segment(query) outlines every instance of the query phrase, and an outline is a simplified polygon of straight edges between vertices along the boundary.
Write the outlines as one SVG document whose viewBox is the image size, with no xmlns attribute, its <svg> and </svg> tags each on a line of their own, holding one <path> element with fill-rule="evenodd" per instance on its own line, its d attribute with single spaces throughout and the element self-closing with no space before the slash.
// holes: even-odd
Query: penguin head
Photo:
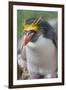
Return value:
<svg viewBox="0 0 66 90">
<path fill-rule="evenodd" d="M 38 33 L 40 32 L 39 25 L 41 21 L 41 18 L 29 18 L 31 19 L 27 19 L 24 24 L 24 32 L 23 41 L 25 45 L 29 43 L 28 42 L 32 40 L 37 34 Z"/>
</svg>

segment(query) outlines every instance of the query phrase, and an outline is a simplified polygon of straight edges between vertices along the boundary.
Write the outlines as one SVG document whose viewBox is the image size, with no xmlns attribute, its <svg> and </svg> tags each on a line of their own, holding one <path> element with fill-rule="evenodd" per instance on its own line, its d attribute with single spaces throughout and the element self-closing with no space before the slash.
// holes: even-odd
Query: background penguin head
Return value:
<svg viewBox="0 0 66 90">
<path fill-rule="evenodd" d="M 29 18 L 31 19 L 27 19 L 25 22 L 24 27 L 24 32 L 25 30 L 24 34 L 23 41 L 25 45 L 29 43 L 28 42 L 32 40 L 34 38 L 36 37 L 34 36 L 38 35 L 36 34 L 40 32 L 39 23 L 40 25 L 41 19 L 42 18 Z"/>
</svg>

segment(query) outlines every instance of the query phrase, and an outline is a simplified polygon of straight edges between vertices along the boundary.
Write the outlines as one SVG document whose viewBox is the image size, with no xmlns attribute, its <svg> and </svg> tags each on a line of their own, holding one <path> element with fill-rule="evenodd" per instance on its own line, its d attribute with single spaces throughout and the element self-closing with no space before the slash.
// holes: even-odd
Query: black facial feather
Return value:
<svg viewBox="0 0 66 90">
<path fill-rule="evenodd" d="M 26 20 L 25 24 L 31 24 L 37 19 L 35 18 L 28 18 L 30 19 Z"/>
</svg>

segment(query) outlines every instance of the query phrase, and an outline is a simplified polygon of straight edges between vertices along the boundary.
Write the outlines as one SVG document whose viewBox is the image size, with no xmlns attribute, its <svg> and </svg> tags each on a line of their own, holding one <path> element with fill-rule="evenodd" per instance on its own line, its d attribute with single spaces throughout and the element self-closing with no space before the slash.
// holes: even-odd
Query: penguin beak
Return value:
<svg viewBox="0 0 66 90">
<path fill-rule="evenodd" d="M 32 32 L 29 33 L 28 31 L 24 36 L 23 39 L 23 44 L 26 45 L 28 44 L 31 39 L 31 37 L 32 37 L 34 33 Z"/>
</svg>

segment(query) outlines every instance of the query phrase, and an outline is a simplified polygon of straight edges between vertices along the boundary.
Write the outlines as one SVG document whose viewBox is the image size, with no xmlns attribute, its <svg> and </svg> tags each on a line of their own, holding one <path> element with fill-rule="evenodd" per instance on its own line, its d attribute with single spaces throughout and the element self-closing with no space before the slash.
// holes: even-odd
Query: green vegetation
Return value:
<svg viewBox="0 0 66 90">
<path fill-rule="evenodd" d="M 22 36 L 23 32 L 23 25 L 25 20 L 29 18 L 37 17 L 41 17 L 46 20 L 48 20 L 46 21 L 50 20 L 54 18 L 57 18 L 58 14 L 57 16 L 57 12 L 44 11 L 40 11 L 28 10 L 17 10 L 17 40 Z"/>
</svg>

